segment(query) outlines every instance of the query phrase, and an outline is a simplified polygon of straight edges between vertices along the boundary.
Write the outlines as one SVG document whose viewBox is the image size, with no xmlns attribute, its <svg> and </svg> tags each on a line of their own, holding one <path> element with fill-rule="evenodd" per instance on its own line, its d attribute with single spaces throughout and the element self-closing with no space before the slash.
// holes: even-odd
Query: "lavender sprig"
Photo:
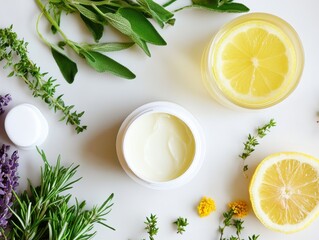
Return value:
<svg viewBox="0 0 319 240">
<path fill-rule="evenodd" d="M 12 215 L 10 208 L 13 205 L 14 197 L 13 191 L 16 191 L 18 184 L 18 172 L 17 174 L 18 162 L 19 157 L 17 151 L 14 151 L 10 157 L 8 153 L 10 146 L 3 144 L 0 150 L 0 231 L 0 235 L 1 237 L 8 225 L 8 221 Z"/>
<path fill-rule="evenodd" d="M 8 104 L 12 99 L 10 94 L 6 94 L 5 96 L 1 96 L 0 94 L 0 115 L 4 113 L 5 112 L 4 107 L 6 107 Z"/>
</svg>

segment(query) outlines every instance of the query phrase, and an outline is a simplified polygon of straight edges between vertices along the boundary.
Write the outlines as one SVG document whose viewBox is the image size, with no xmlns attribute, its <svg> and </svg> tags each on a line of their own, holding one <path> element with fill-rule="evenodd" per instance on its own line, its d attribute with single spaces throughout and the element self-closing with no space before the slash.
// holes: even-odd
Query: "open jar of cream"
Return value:
<svg viewBox="0 0 319 240">
<path fill-rule="evenodd" d="M 168 102 L 154 102 L 142 106 L 131 113 L 124 121 L 118 133 L 116 146 L 119 160 L 124 170 L 132 179 L 145 186 L 156 189 L 167 189 L 180 186 L 189 181 L 198 171 L 203 161 L 205 146 L 203 134 L 201 129 L 197 121 L 190 113 L 180 106 L 176 104 Z"/>
</svg>

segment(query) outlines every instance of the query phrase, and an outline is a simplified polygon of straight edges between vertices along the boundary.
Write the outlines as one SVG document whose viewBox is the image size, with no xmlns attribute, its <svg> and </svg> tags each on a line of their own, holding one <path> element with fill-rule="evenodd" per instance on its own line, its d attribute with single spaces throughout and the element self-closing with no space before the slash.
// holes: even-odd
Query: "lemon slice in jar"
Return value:
<svg viewBox="0 0 319 240">
<path fill-rule="evenodd" d="M 219 88 L 228 99 L 237 105 L 248 108 L 261 108 L 275 103 L 290 92 L 296 78 L 297 59 L 294 44 L 285 32 L 281 28 L 269 21 L 258 19 L 246 20 L 226 30 L 222 36 L 215 43 L 212 59 L 213 64 L 212 69 L 215 80 Z"/>
</svg>

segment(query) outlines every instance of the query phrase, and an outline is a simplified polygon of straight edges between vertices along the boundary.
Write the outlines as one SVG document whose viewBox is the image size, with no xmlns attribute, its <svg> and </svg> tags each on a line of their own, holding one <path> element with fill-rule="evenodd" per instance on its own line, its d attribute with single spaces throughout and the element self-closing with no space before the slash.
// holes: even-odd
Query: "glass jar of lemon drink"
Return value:
<svg viewBox="0 0 319 240">
<path fill-rule="evenodd" d="M 297 86 L 302 73 L 304 62 L 304 55 L 302 45 L 297 33 L 287 22 L 276 16 L 264 13 L 250 13 L 239 17 L 233 20 L 221 28 L 211 41 L 203 56 L 202 63 L 202 73 L 204 83 L 210 93 L 218 102 L 231 107 L 239 107 L 249 109 L 260 109 L 270 107 L 284 100 Z"/>
</svg>

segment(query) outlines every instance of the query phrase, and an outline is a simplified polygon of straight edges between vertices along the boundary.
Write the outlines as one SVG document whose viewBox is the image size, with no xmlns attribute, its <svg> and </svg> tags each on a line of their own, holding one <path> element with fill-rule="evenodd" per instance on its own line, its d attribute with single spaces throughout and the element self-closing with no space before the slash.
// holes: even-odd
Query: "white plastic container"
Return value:
<svg viewBox="0 0 319 240">
<path fill-rule="evenodd" d="M 4 124 L 5 130 L 9 138 L 18 148 L 26 150 L 33 149 L 37 146 L 40 146 L 45 140 L 48 134 L 48 124 L 46 120 L 38 108 L 30 104 L 20 104 L 11 109 L 6 116 Z"/>
<path fill-rule="evenodd" d="M 168 102 L 153 102 L 142 106 L 135 110 L 125 119 L 120 128 L 117 137 L 116 146 L 118 158 L 121 165 L 127 175 L 140 184 L 155 189 L 169 189 L 181 186 L 191 180 L 199 170 L 203 162 L 205 149 L 205 142 L 202 130 L 196 119 L 190 113 L 180 106 L 176 104 Z"/>
</svg>

